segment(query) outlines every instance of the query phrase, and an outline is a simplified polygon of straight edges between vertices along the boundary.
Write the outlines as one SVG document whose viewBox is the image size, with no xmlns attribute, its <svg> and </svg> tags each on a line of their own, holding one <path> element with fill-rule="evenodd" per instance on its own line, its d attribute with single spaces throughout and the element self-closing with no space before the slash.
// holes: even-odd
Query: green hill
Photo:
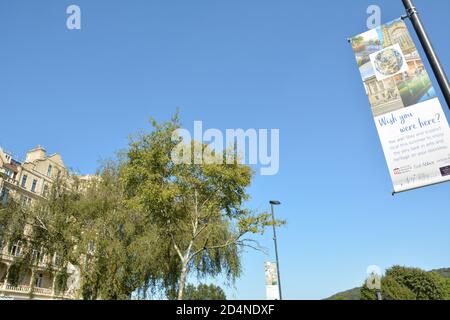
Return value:
<svg viewBox="0 0 450 320">
<path fill-rule="evenodd" d="M 431 270 L 431 272 L 435 272 L 442 276 L 442 277 L 446 278 L 450 278 L 450 268 L 443 268 L 439 269 Z"/>
<path fill-rule="evenodd" d="M 325 299 L 323 300 L 360 300 L 360 295 L 361 287 L 357 287 L 346 291 L 340 292 Z M 431 272 L 435 272 L 442 276 L 446 278 L 450 278 L 450 268 L 442 268 L 440 269 L 436 269 L 429 271 Z"/>
<path fill-rule="evenodd" d="M 359 287 L 338 293 L 324 300 L 360 300 L 360 292 L 361 288 Z"/>
</svg>

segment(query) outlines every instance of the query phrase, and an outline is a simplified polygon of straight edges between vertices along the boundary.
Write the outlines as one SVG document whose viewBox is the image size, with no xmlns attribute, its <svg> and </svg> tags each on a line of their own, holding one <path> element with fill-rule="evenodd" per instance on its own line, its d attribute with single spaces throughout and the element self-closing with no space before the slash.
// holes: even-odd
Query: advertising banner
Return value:
<svg viewBox="0 0 450 320">
<path fill-rule="evenodd" d="M 279 288 L 278 283 L 278 279 L 277 266 L 275 262 L 265 262 L 265 272 L 266 290 L 266 294 L 267 300 L 280 300 Z"/>
<path fill-rule="evenodd" d="M 398 19 L 354 37 L 350 39 L 369 100 L 374 118 L 394 187 L 394 192 L 401 192 L 450 180 L 450 129 L 441 105 L 416 47 L 403 20 Z"/>
</svg>

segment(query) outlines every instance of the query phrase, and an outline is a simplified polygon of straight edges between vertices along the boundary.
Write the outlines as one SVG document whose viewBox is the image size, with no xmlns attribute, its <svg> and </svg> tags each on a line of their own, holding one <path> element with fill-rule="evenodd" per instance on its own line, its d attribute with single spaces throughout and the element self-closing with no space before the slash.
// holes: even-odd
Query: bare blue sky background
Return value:
<svg viewBox="0 0 450 320">
<path fill-rule="evenodd" d="M 95 173 L 99 159 L 106 158 L 127 145 L 127 135 L 149 127 L 147 118 L 168 119 L 179 105 L 184 126 L 192 130 L 193 120 L 202 120 L 206 128 L 280 128 L 280 173 L 272 177 L 257 176 L 250 190 L 252 197 L 249 206 L 267 211 L 269 199 L 277 199 L 283 202 L 276 215 L 289 221 L 279 232 L 279 246 L 284 297 L 288 299 L 322 299 L 338 291 L 361 285 L 366 275 L 366 267 L 375 264 L 383 268 L 398 264 L 429 269 L 450 266 L 450 183 L 391 197 L 392 186 L 369 106 L 351 48 L 345 39 L 366 30 L 366 9 L 371 3 L 382 7 L 382 18 L 385 23 L 405 13 L 400 0 L 357 1 L 191 0 L 116 0 L 44 0 L 40 1 L 2 0 L 0 4 L 0 146 L 21 155 L 38 144 L 45 146 L 48 152 L 60 152 L 67 165 L 84 173 Z M 270 229 L 260 240 L 270 251 L 269 257 L 257 252 L 248 252 L 244 258 L 244 273 L 235 288 L 226 289 L 230 298 L 265 299 L 264 260 L 274 260 Z M 446 71 L 450 72 L 449 0 L 415 0 Z M 80 5 L 82 12 L 82 31 L 66 30 L 66 7 L 71 4 Z"/>
</svg>

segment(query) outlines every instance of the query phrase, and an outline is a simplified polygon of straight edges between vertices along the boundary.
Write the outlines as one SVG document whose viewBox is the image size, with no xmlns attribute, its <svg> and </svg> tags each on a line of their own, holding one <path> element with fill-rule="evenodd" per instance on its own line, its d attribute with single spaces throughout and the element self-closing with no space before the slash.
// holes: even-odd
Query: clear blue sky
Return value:
<svg viewBox="0 0 450 320">
<path fill-rule="evenodd" d="M 357 1 L 179 0 L 137 0 L 129 1 L 47 0 L 37 1 L 1 0 L 0 5 L 0 96 L 1 124 L 0 145 L 21 155 L 37 144 L 45 146 L 49 152 L 60 152 L 67 165 L 84 173 L 94 173 L 99 159 L 109 157 L 117 150 L 127 146 L 127 135 L 148 127 L 147 118 L 152 116 L 160 120 L 168 119 L 179 105 L 184 124 L 190 129 L 194 120 L 202 120 L 207 128 L 279 128 L 281 137 L 280 173 L 272 177 L 257 176 L 250 190 L 252 196 L 251 207 L 266 211 L 269 199 L 277 199 L 283 202 L 276 215 L 289 221 L 279 232 L 279 246 L 284 294 L 287 299 L 321 299 L 341 290 L 360 285 L 366 276 L 366 267 L 375 264 L 383 268 L 398 264 L 429 269 L 450 266 L 450 183 L 391 197 L 392 186 L 369 106 L 351 48 L 345 38 L 366 31 L 366 7 L 374 2 L 382 7 L 382 19 L 386 22 L 399 17 L 404 11 L 400 0 Z M 450 73 L 449 0 L 415 1 L 446 70 Z M 271 233 L 270 229 L 260 242 L 271 250 L 269 257 L 257 252 L 248 252 L 244 259 L 245 272 L 234 288 L 226 290 L 230 298 L 265 299 L 263 261 L 273 259 Z M 82 31 L 66 30 L 66 7 L 74 3 L 82 9 Z"/>
</svg>

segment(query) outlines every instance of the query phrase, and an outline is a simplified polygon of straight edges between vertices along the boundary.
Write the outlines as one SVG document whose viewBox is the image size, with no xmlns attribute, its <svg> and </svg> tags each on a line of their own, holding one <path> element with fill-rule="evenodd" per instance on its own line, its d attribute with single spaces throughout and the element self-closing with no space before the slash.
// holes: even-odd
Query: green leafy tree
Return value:
<svg viewBox="0 0 450 320">
<path fill-rule="evenodd" d="M 76 205 L 76 232 L 79 236 L 79 240 L 74 251 L 74 257 L 84 257 L 79 265 L 81 276 L 80 290 L 82 297 L 86 299 L 128 299 L 134 291 L 152 284 L 156 284 L 159 270 L 157 258 L 159 251 L 156 236 L 146 217 L 142 212 L 130 209 L 125 205 L 123 186 L 120 181 L 120 164 L 110 162 L 102 170 L 98 177 L 89 181 Z M 148 250 L 149 244 L 154 249 Z"/>
<path fill-rule="evenodd" d="M 382 290 L 381 292 L 383 300 L 416 300 L 416 295 L 412 291 L 403 285 L 399 283 L 392 277 L 387 276 L 382 278 L 381 283 Z M 361 300 L 377 300 L 376 290 L 372 289 L 372 290 L 368 288 L 366 284 L 364 284 L 361 290 Z"/>
<path fill-rule="evenodd" d="M 363 44 L 364 40 L 364 37 L 360 36 L 355 36 L 357 37 L 354 37 L 350 40 L 352 40 L 352 44 L 356 45 L 357 46 L 361 46 L 359 45 Z"/>
<path fill-rule="evenodd" d="M 35 249 L 42 249 L 47 258 L 47 270 L 56 277 L 56 290 L 63 291 L 69 288 L 68 279 L 74 280 L 73 292 L 76 297 L 86 299 L 128 299 L 133 292 L 142 287 L 156 286 L 159 275 L 159 247 L 153 229 L 147 222 L 147 217 L 139 211 L 131 210 L 126 207 L 123 196 L 123 186 L 120 181 L 120 164 L 110 162 L 105 165 L 96 176 L 86 179 L 80 179 L 75 176 L 68 176 L 57 181 L 53 184 L 47 198 L 39 201 L 30 207 L 21 206 L 12 199 L 0 213 L 0 236 L 8 243 L 21 242 L 22 251 L 10 271 L 9 276 L 12 283 L 17 283 L 21 276 L 33 267 L 35 260 Z M 70 278 L 68 266 L 76 267 L 71 270 L 78 273 L 78 277 Z M 154 247 L 150 252 L 149 246 Z"/>
<path fill-rule="evenodd" d="M 383 299 L 388 300 L 442 300 L 446 299 L 448 295 L 448 291 L 446 287 L 446 279 L 434 272 L 427 272 L 417 268 L 410 268 L 398 266 L 394 266 L 387 270 L 385 275 L 381 280 L 381 291 Z M 376 300 L 376 290 L 369 289 L 365 283 L 361 290 L 361 299 L 366 300 Z"/>
<path fill-rule="evenodd" d="M 204 284 L 200 284 L 197 286 L 191 285 L 193 284 L 188 284 L 185 289 L 185 294 L 184 299 L 187 300 L 226 300 L 226 295 L 222 288 L 218 286 L 212 284 L 208 285 Z"/>
<path fill-rule="evenodd" d="M 445 287 L 446 295 L 445 299 L 448 300 L 450 300 L 450 278 L 446 278 L 448 279 L 445 279 Z"/>
<path fill-rule="evenodd" d="M 134 292 L 143 297 L 163 291 L 168 295 L 183 299 L 187 276 L 194 272 L 198 279 L 223 274 L 232 282 L 241 274 L 241 255 L 244 247 L 260 248 L 248 235 L 255 233 L 263 233 L 265 227 L 271 225 L 270 214 L 254 214 L 244 206 L 249 197 L 246 191 L 252 180 L 253 172 L 249 167 L 239 163 L 238 159 L 229 164 L 175 164 L 170 155 L 179 142 L 172 138 L 173 132 L 179 127 L 178 118 L 174 117 L 171 121 L 161 124 L 153 121 L 154 129 L 151 133 L 144 133 L 133 140 L 118 162 L 107 162 L 95 177 L 79 177 L 69 174 L 63 176 L 52 185 L 47 197 L 31 206 L 23 206 L 12 200 L 0 210 L 0 237 L 8 243 L 22 242 L 22 252 L 10 274 L 11 280 L 17 282 L 24 270 L 31 269 L 36 260 L 36 252 L 42 250 L 42 254 L 48 257 L 48 271 L 56 277 L 58 290 L 74 289 L 77 297 L 85 299 L 128 299 Z M 204 145 L 200 145 L 202 151 L 215 157 L 219 155 Z M 72 271 L 78 274 L 79 283 L 73 283 Z M 191 144 L 194 151 L 199 145 Z"/>
<path fill-rule="evenodd" d="M 23 279 L 25 274 L 36 268 L 38 264 L 45 260 L 46 262 L 46 270 L 50 275 L 54 275 L 58 280 L 62 279 L 61 274 L 66 272 L 69 261 L 68 254 L 69 250 L 63 250 L 63 243 L 67 244 L 72 242 L 64 242 L 68 239 L 67 226 L 70 222 L 68 216 L 60 214 L 55 215 L 54 209 L 64 203 L 69 203 L 68 197 L 69 193 L 61 192 L 69 187 L 60 178 L 52 188 L 52 199 L 47 199 L 36 202 L 33 206 L 20 204 L 16 196 L 11 196 L 0 212 L 0 238 L 11 248 L 15 247 L 15 260 L 8 273 L 8 280 L 12 285 L 17 285 L 20 279 Z M 65 290 L 65 284 L 57 280 L 55 290 Z M 64 196 L 65 200 L 61 201 Z"/>
<path fill-rule="evenodd" d="M 249 197 L 246 191 L 251 182 L 253 175 L 251 168 L 240 163 L 236 158 L 232 164 L 208 164 L 174 163 L 172 156 L 173 151 L 180 147 L 193 159 L 199 155 L 194 151 L 199 149 L 215 157 L 226 157 L 225 153 L 217 154 L 206 146 L 195 142 L 183 146 L 181 139 L 173 139 L 175 131 L 180 128 L 177 115 L 170 121 L 160 124 L 152 120 L 154 130 L 150 133 L 143 133 L 132 140 L 127 153 L 122 176 L 127 193 L 128 205 L 141 212 L 145 212 L 149 220 L 155 227 L 161 248 L 165 249 L 163 281 L 169 295 L 175 292 L 178 299 L 183 299 L 186 280 L 190 273 L 195 273 L 198 278 L 223 274 L 232 282 L 241 274 L 240 256 L 243 247 L 248 246 L 256 248 L 255 244 L 247 235 L 253 233 L 262 233 L 265 227 L 271 224 L 270 216 L 266 213 L 256 214 L 245 208 L 244 204 Z"/>
</svg>

